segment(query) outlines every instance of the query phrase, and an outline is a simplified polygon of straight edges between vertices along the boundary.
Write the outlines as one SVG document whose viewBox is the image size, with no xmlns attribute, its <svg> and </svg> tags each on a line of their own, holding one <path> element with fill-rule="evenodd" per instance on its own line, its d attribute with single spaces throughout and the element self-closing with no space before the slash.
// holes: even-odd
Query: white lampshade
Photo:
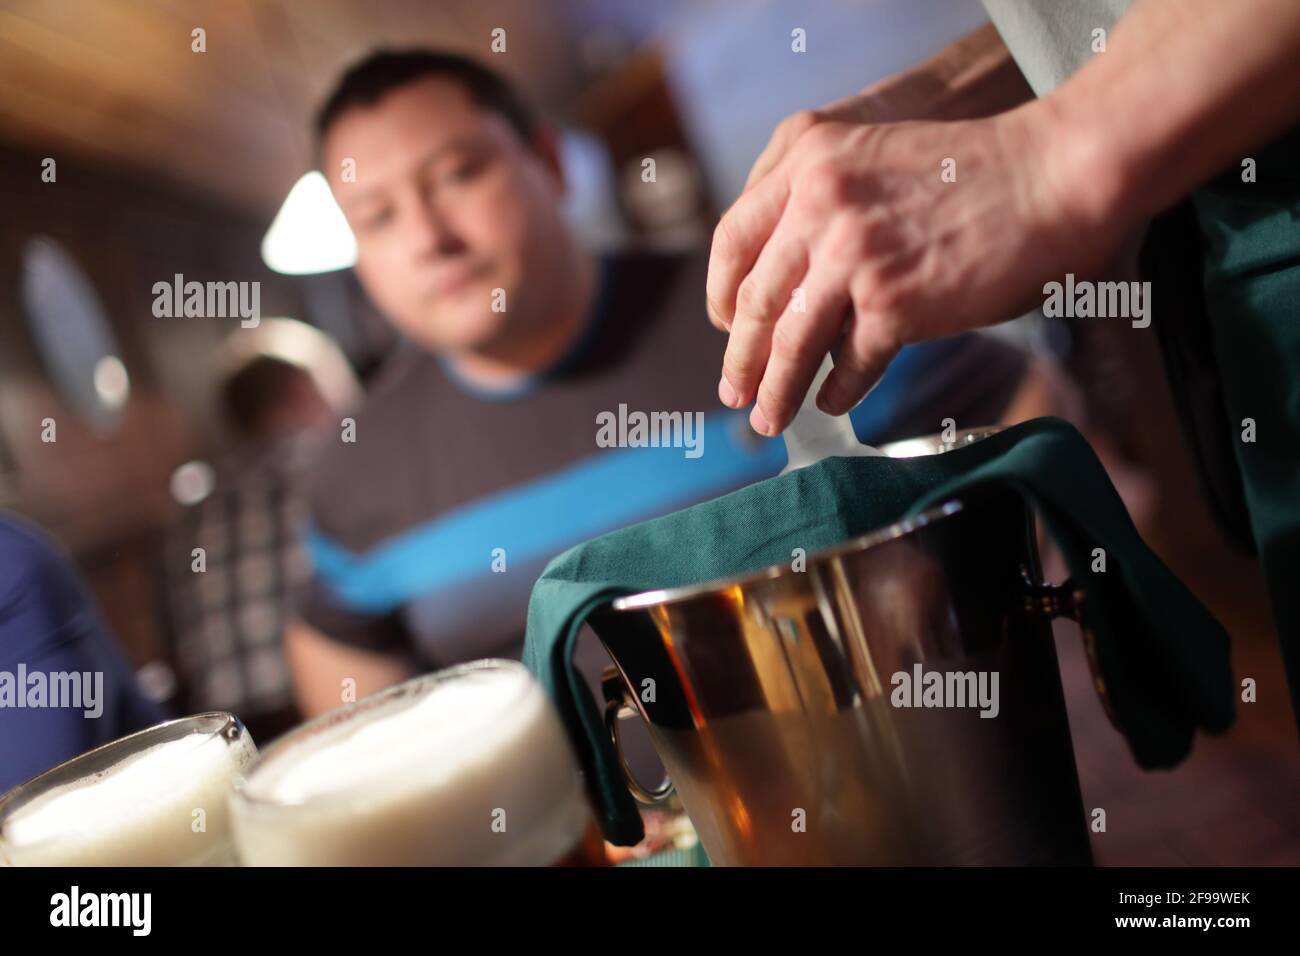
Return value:
<svg viewBox="0 0 1300 956">
<path fill-rule="evenodd" d="M 282 274 L 301 275 L 328 272 L 350 267 L 355 264 L 357 252 L 355 239 L 322 174 L 313 170 L 300 178 L 292 188 L 263 239 L 261 247 L 262 258 L 269 268 Z"/>
</svg>

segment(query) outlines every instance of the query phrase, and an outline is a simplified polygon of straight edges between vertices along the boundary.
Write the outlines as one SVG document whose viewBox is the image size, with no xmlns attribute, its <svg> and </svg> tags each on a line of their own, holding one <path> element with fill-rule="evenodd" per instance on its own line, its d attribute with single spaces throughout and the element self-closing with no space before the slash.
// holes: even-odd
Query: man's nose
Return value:
<svg viewBox="0 0 1300 956">
<path fill-rule="evenodd" d="M 444 212 L 428 197 L 422 197 L 416 205 L 413 218 L 418 250 L 422 255 L 437 255 L 453 253 L 463 249 L 463 243 Z"/>
</svg>

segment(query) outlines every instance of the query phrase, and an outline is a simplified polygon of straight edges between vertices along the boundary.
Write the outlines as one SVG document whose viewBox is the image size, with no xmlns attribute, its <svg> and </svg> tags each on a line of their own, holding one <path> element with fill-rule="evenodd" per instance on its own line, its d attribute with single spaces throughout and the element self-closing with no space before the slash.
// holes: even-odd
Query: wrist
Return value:
<svg viewBox="0 0 1300 956">
<path fill-rule="evenodd" d="M 1041 186 L 1052 216 L 1087 246 L 1108 246 L 1110 239 L 1123 236 L 1150 216 L 1142 199 L 1144 190 L 1138 166 L 1117 145 L 1113 132 L 1098 111 L 1077 109 L 1057 92 L 1015 109 L 1006 116 L 1021 127 L 1021 134 L 1041 172 Z"/>
<path fill-rule="evenodd" d="M 886 121 L 921 119 L 952 121 L 987 117 L 1007 111 L 1032 99 L 1033 93 L 997 32 L 992 26 L 986 26 L 962 38 L 910 70 L 887 78 L 864 89 L 858 98 L 871 103 L 876 113 L 887 112 Z"/>
</svg>

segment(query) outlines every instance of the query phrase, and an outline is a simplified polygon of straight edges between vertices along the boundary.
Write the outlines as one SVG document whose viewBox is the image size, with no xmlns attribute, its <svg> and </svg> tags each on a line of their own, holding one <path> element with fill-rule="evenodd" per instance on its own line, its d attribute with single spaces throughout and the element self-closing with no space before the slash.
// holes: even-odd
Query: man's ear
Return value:
<svg viewBox="0 0 1300 956">
<path fill-rule="evenodd" d="M 532 140 L 530 146 L 540 159 L 557 184 L 559 195 L 564 196 L 567 192 L 567 182 L 563 165 L 560 158 L 559 138 L 555 129 L 547 124 L 539 123 L 534 127 Z"/>
</svg>

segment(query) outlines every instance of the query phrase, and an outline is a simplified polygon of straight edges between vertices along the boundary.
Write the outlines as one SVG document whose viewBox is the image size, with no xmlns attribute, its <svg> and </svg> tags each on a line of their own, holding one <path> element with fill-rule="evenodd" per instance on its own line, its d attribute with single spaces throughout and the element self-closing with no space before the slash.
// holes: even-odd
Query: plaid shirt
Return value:
<svg viewBox="0 0 1300 956">
<path fill-rule="evenodd" d="M 192 711 L 219 710 L 231 711 L 246 721 L 294 706 L 291 681 L 283 650 L 283 634 L 295 593 L 311 576 L 300 534 L 307 512 L 298 492 L 299 480 L 310 454 L 310 439 L 299 437 L 221 463 L 213 492 L 200 502 L 183 510 L 169 532 L 165 543 L 164 606 L 168 637 L 182 684 L 185 706 Z"/>
</svg>

